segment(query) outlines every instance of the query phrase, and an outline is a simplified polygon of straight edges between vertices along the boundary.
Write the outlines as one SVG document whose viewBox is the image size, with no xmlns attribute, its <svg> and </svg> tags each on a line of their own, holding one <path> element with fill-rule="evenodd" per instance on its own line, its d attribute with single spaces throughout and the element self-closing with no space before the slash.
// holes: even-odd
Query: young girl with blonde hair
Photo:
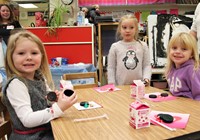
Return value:
<svg viewBox="0 0 200 140">
<path fill-rule="evenodd" d="M 109 51 L 108 58 L 108 83 L 111 84 L 111 83 L 117 85 L 129 85 L 133 83 L 133 80 L 144 80 L 148 83 L 149 83 L 151 76 L 151 70 L 150 57 L 149 48 L 145 42 L 139 40 L 138 37 L 138 22 L 137 18 L 133 15 L 124 15 L 120 20 L 118 26 L 116 34 L 116 36 L 119 41 L 113 43 Z"/>
<path fill-rule="evenodd" d="M 170 92 L 175 96 L 181 96 L 191 98 L 195 100 L 200 100 L 200 74 L 199 63 L 199 59 L 196 40 L 193 36 L 188 33 L 183 32 L 185 33 L 178 33 L 173 36 L 172 37 L 169 42 L 167 50 L 167 63 L 165 71 L 165 76 L 168 82 Z"/>
<path fill-rule="evenodd" d="M 28 139 L 29 140 L 36 140 L 40 139 L 45 140 L 53 140 L 53 134 L 51 128 L 50 122 L 51 120 L 59 117 L 64 114 L 63 112 L 70 107 L 76 102 L 77 98 L 75 93 L 69 97 L 65 96 L 62 91 L 55 91 L 57 94 L 57 102 L 54 102 L 52 105 L 48 104 L 46 97 L 47 93 L 53 89 L 54 89 L 54 86 L 51 74 L 45 49 L 40 39 L 32 33 L 27 31 L 21 31 L 10 36 L 7 49 L 5 61 L 5 65 L 8 81 L 3 91 L 3 100 L 9 112 L 10 116 L 12 122 L 13 130 L 9 139 L 12 140 Z"/>
</svg>

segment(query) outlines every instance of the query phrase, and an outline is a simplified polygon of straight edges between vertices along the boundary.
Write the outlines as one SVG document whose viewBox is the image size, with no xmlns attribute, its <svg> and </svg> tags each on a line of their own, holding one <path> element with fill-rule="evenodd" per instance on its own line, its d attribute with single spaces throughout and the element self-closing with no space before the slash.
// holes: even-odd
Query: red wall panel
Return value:
<svg viewBox="0 0 200 140">
<path fill-rule="evenodd" d="M 46 33 L 48 29 L 47 27 L 29 28 L 25 28 L 28 30 L 32 32 L 40 38 L 44 44 L 47 54 L 49 62 L 50 64 L 51 62 L 51 58 L 60 57 L 68 58 L 69 59 L 68 64 L 83 62 L 84 63 L 92 63 L 94 62 L 93 53 L 93 30 L 92 26 L 77 27 L 73 26 L 74 27 L 62 27 L 58 29 L 57 30 L 57 36 L 50 36 L 46 34 Z"/>
<path fill-rule="evenodd" d="M 92 55 L 91 46 L 90 44 L 80 45 L 75 44 L 73 45 L 69 44 L 71 45 L 45 45 L 45 48 L 48 55 L 49 63 L 51 63 L 51 58 L 60 57 L 68 58 L 68 63 L 70 64 L 82 62 L 85 63 L 92 63 Z"/>
<path fill-rule="evenodd" d="M 92 28 L 87 27 L 89 28 L 84 27 L 80 28 L 81 27 L 70 27 L 60 28 L 56 29 L 57 34 L 55 35 L 57 36 L 49 35 L 47 33 L 48 28 L 44 28 L 46 27 L 42 28 L 27 28 L 27 29 L 35 34 L 44 42 L 91 42 L 92 40 L 92 36 L 91 31 L 92 33 Z"/>
</svg>

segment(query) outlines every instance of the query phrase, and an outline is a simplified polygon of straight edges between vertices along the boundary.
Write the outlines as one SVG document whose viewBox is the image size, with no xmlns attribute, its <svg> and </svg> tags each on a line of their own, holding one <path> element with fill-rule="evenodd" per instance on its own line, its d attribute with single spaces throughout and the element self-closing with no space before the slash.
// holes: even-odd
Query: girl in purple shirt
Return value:
<svg viewBox="0 0 200 140">
<path fill-rule="evenodd" d="M 178 33 L 176 34 L 170 39 L 167 50 L 167 63 L 165 73 L 166 78 L 168 82 L 170 92 L 175 96 L 181 96 L 191 98 L 195 100 L 199 100 L 200 102 L 200 78 L 199 59 L 197 47 L 197 43 L 194 37 L 188 33 L 185 33 L 181 32 L 183 33 Z"/>
</svg>

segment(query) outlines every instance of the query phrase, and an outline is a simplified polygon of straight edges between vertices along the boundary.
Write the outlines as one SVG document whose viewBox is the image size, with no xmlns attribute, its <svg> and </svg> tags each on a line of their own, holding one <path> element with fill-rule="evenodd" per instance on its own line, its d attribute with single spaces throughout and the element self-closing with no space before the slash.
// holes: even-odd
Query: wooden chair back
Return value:
<svg viewBox="0 0 200 140">
<path fill-rule="evenodd" d="M 98 79 L 97 72 L 86 72 L 84 73 L 73 73 L 63 74 L 63 80 L 68 80 L 83 79 L 90 78 L 94 78 L 94 83 L 78 84 L 74 84 L 73 87 L 74 85 L 74 89 L 86 88 L 97 87 L 98 85 Z"/>
<path fill-rule="evenodd" d="M 1 121 L 0 122 L 0 139 L 4 140 L 8 139 L 12 131 L 11 123 L 10 120 L 7 109 L 2 102 L 2 95 L 0 92 L 0 114 L 1 112 L 0 117 Z"/>
</svg>

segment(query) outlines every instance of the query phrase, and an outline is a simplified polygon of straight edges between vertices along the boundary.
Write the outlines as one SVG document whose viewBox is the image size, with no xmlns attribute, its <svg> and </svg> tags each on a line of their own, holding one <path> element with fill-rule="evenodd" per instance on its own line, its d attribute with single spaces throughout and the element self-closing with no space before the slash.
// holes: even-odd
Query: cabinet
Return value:
<svg viewBox="0 0 200 140">
<path fill-rule="evenodd" d="M 104 56 L 107 56 L 110 48 L 112 44 L 112 43 L 116 42 L 115 37 L 116 32 L 118 24 L 119 23 L 98 23 L 98 49 L 99 47 L 98 60 L 99 76 L 99 81 L 102 85 L 103 83 L 103 73 L 104 75 L 103 71 L 106 69 L 103 69 L 107 66 L 104 67 L 103 60 Z M 105 77 L 106 79 L 107 81 L 107 77 Z"/>
<path fill-rule="evenodd" d="M 86 63 L 90 63 L 95 64 L 94 51 L 95 53 L 94 46 L 94 31 L 93 26 L 69 26 L 65 27 L 60 27 L 56 29 L 57 35 L 55 36 L 47 35 L 46 33 L 48 29 L 47 27 L 43 27 L 27 28 L 26 29 L 32 32 L 39 37 L 42 41 L 44 45 L 46 50 L 49 63 L 51 63 L 51 58 L 60 57 L 64 57 L 69 59 L 68 63 L 72 64 L 81 62 Z"/>
</svg>

